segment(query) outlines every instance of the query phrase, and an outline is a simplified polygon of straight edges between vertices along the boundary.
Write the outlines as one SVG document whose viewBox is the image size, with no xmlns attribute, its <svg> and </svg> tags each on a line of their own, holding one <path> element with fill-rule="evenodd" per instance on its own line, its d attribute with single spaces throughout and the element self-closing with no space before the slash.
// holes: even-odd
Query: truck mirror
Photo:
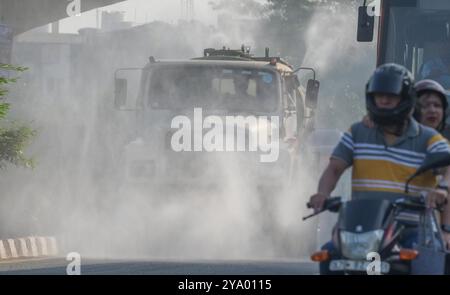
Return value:
<svg viewBox="0 0 450 295">
<path fill-rule="evenodd" d="M 305 103 L 308 108 L 310 108 L 314 109 L 317 107 L 319 90 L 320 86 L 320 82 L 318 80 L 310 79 L 307 84 L 306 94 Z"/>
<path fill-rule="evenodd" d="M 127 79 L 117 78 L 115 80 L 115 99 L 114 97 L 115 104 L 115 108 L 118 109 L 126 105 L 127 99 L 127 90 L 128 92 L 127 85 Z"/>
<path fill-rule="evenodd" d="M 139 96 L 141 89 L 144 84 L 140 82 L 142 82 L 144 72 L 142 68 L 122 68 L 116 70 L 114 76 L 114 104 L 116 109 L 122 111 L 135 111 L 139 109 L 143 98 Z"/>
<path fill-rule="evenodd" d="M 357 37 L 357 41 L 360 42 L 371 42 L 373 41 L 374 31 L 374 23 L 375 15 L 369 15 L 368 10 L 368 6 L 360 6 L 358 12 L 358 20 Z"/>
</svg>

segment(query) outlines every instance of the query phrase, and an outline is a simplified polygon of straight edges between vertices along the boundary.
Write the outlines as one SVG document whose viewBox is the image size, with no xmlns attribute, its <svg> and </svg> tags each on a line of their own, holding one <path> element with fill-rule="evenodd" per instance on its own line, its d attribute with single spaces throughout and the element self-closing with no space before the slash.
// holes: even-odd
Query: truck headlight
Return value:
<svg viewBox="0 0 450 295">
<path fill-rule="evenodd" d="M 358 259 L 366 260 L 366 255 L 370 252 L 378 252 L 379 248 L 384 232 L 384 230 L 377 230 L 363 233 L 355 233 L 343 231 L 340 232 L 341 246 L 343 256 L 350 259 Z"/>
</svg>

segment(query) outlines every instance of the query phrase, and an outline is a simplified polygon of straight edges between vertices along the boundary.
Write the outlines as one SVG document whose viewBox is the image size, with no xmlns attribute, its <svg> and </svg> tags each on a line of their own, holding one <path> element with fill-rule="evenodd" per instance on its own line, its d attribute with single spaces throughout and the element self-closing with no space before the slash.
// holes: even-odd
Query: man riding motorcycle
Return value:
<svg viewBox="0 0 450 295">
<path fill-rule="evenodd" d="M 448 140 L 450 140 L 450 127 L 447 123 L 446 120 L 448 113 L 447 91 L 437 81 L 427 79 L 418 81 L 414 86 L 418 100 L 417 100 L 413 116 L 415 120 L 424 125 L 432 128 L 438 131 Z M 441 219 L 441 224 L 450 224 L 450 203 L 448 203 L 444 209 Z M 447 187 L 450 182 L 450 168 L 447 168 L 445 175 L 440 181 L 441 188 Z M 374 128 L 375 125 L 366 114 L 362 122 L 369 128 Z M 450 242 L 450 232 L 444 230 L 443 235 L 445 240 Z"/>
<path fill-rule="evenodd" d="M 420 125 L 412 117 L 416 96 L 412 75 L 405 67 L 395 64 L 385 64 L 376 69 L 366 86 L 366 106 L 371 119 L 376 124 L 376 128 L 368 128 L 361 122 L 355 123 L 342 137 L 332 154 L 328 165 L 320 179 L 317 193 L 311 196 L 309 204 L 317 212 L 321 210 L 326 199 L 330 196 L 343 172 L 352 165 L 352 199 L 380 198 L 394 200 L 404 196 L 404 184 L 421 164 L 427 154 L 438 152 L 445 152 L 450 153 L 450 148 L 446 140 L 434 129 Z M 436 178 L 431 171 L 418 177 L 412 182 L 411 192 L 418 194 L 423 191 L 428 191 L 427 206 L 434 207 L 442 204 L 447 200 L 448 193 L 446 189 L 434 188 L 436 184 Z M 410 248 L 417 239 L 417 232 L 412 231 L 410 235 L 403 238 L 401 243 Z M 320 273 L 325 274 L 330 273 L 328 263 L 323 261 L 320 265 Z M 333 253 L 335 245 L 330 241 L 321 248 Z"/>
</svg>

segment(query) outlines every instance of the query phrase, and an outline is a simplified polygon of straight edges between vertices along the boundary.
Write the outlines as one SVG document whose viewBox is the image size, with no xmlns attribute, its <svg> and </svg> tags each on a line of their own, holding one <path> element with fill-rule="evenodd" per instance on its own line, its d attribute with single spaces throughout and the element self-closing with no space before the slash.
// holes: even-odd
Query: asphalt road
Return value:
<svg viewBox="0 0 450 295">
<path fill-rule="evenodd" d="M 286 260 L 260 261 L 184 261 L 144 260 L 117 260 L 81 259 L 81 274 L 84 275 L 301 275 L 318 274 L 318 266 L 310 262 Z M 47 259 L 19 260 L 0 262 L 0 275 L 67 275 L 66 271 L 67 267 L 70 262 L 62 258 Z"/>
</svg>

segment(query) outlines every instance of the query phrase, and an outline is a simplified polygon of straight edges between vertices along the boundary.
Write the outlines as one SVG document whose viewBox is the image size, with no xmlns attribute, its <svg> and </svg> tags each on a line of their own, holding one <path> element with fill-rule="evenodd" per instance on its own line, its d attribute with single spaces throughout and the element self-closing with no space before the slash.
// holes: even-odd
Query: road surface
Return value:
<svg viewBox="0 0 450 295">
<path fill-rule="evenodd" d="M 303 275 L 318 274 L 318 266 L 308 261 L 277 260 L 227 261 L 209 261 L 205 260 L 199 261 L 153 260 L 116 260 L 94 259 L 81 259 L 81 274 L 84 275 Z M 65 260 L 65 258 L 53 258 L 49 259 L 13 260 L 0 262 L 0 275 L 65 275 L 67 267 L 70 262 Z"/>
</svg>

